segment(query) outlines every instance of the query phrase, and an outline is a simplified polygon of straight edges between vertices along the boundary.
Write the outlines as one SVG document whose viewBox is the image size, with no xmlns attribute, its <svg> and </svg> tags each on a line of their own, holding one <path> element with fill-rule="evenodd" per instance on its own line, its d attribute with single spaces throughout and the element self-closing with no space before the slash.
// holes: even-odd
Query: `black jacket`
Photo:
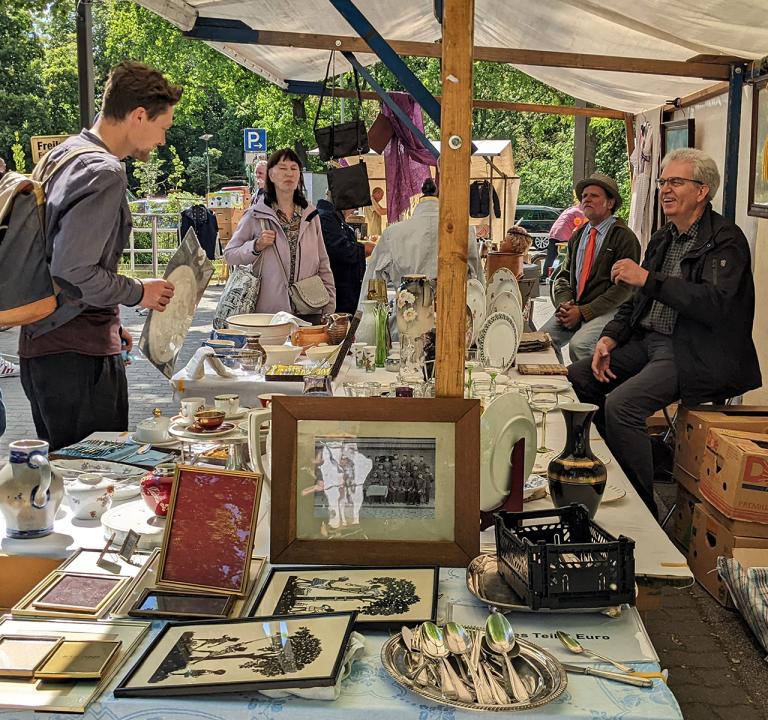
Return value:
<svg viewBox="0 0 768 720">
<path fill-rule="evenodd" d="M 477 218 L 487 218 L 490 214 L 490 206 L 492 201 L 495 218 L 501 218 L 501 212 L 498 194 L 489 181 L 476 181 L 470 184 L 470 217 Z"/>
<path fill-rule="evenodd" d="M 201 246 L 211 261 L 217 257 L 216 248 L 218 233 L 218 226 L 215 214 L 203 205 L 198 204 L 191 207 L 181 213 L 181 219 L 179 231 L 179 240 L 182 241 L 188 230 L 193 227 Z"/>
<path fill-rule="evenodd" d="M 761 375 L 756 351 L 752 339 L 755 297 L 749 247 L 743 232 L 732 222 L 722 217 L 708 204 L 701 218 L 697 242 L 681 262 L 682 278 L 673 278 L 660 272 L 671 235 L 671 225 L 667 224 L 652 236 L 641 266 L 650 271 L 645 285 L 629 300 L 621 305 L 613 320 L 606 325 L 602 335 L 614 338 L 620 346 L 630 339 L 654 298 L 679 311 L 673 341 L 682 402 L 687 405 L 734 397 L 761 385 Z"/>
<path fill-rule="evenodd" d="M 327 250 L 336 288 L 336 312 L 355 313 L 357 307 L 366 265 L 364 246 L 356 241 L 354 230 L 345 222 L 342 213 L 331 203 L 325 200 L 318 200 L 316 207 L 320 217 L 324 242 Z"/>
</svg>

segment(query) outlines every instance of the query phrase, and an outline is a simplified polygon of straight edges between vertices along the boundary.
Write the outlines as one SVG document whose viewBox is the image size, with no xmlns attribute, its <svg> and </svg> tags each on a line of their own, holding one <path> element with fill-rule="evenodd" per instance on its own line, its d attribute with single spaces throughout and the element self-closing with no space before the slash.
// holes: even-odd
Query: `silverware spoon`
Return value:
<svg viewBox="0 0 768 720">
<path fill-rule="evenodd" d="M 584 654 L 602 660 L 611 664 L 623 672 L 628 673 L 633 673 L 633 668 L 604 656 L 584 647 L 572 636 L 564 631 L 558 630 L 556 634 L 561 643 L 570 651 L 576 654 Z"/>
<path fill-rule="evenodd" d="M 491 613 L 486 622 L 486 640 L 491 651 L 503 657 L 504 661 L 506 688 L 508 693 L 512 693 L 517 701 L 523 703 L 527 703 L 531 700 L 528 691 L 512 665 L 508 654 L 516 651 L 517 644 L 513 628 L 505 616 L 500 613 Z"/>
<path fill-rule="evenodd" d="M 438 661 L 441 669 L 441 687 L 446 696 L 467 703 L 472 703 L 474 699 L 473 695 L 453 669 L 447 659 L 449 652 L 442 630 L 432 622 L 425 622 L 422 627 L 421 640 L 421 649 L 426 656 Z"/>
<path fill-rule="evenodd" d="M 448 622 L 445 626 L 444 631 L 446 643 L 450 652 L 459 658 L 460 667 L 465 665 L 471 683 L 477 696 L 477 701 L 481 704 L 493 704 L 492 699 L 487 698 L 487 691 L 480 675 L 472 665 L 470 657 L 472 650 L 472 640 L 466 629 L 458 623 Z"/>
</svg>

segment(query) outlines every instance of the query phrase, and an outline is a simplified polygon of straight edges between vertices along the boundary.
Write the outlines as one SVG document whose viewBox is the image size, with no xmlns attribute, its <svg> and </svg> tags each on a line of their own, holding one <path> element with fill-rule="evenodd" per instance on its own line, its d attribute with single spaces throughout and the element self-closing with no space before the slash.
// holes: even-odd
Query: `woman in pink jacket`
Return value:
<svg viewBox="0 0 768 720">
<path fill-rule="evenodd" d="M 268 160 L 265 192 L 243 216 L 224 251 L 225 260 L 230 265 L 252 265 L 255 271 L 261 270 L 261 286 L 255 312 L 264 313 L 293 312 L 288 293 L 288 278 L 293 282 L 318 274 L 329 293 L 329 303 L 315 315 L 298 316 L 314 324 L 320 324 L 322 314 L 334 312 L 336 291 L 317 210 L 305 198 L 301 164 L 297 155 L 289 148 L 275 151 Z"/>
</svg>

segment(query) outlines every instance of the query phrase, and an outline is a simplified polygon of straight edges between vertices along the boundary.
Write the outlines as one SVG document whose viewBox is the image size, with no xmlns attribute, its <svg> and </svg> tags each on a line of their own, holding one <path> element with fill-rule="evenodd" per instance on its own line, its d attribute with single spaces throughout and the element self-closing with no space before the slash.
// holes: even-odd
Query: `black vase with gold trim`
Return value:
<svg viewBox="0 0 768 720">
<path fill-rule="evenodd" d="M 565 419 L 567 438 L 563 451 L 549 463 L 547 472 L 551 497 L 555 507 L 559 508 L 575 503 L 586 505 L 591 519 L 595 516 L 606 486 L 607 473 L 604 463 L 594 455 L 590 447 L 589 436 L 592 420 L 598 408 L 596 405 L 584 403 L 573 403 L 560 406 Z"/>
</svg>

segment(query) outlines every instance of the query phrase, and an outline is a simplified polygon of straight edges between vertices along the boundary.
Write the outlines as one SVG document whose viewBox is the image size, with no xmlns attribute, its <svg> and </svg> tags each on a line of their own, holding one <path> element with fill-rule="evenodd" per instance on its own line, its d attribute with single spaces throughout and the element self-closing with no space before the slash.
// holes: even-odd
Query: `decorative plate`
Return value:
<svg viewBox="0 0 768 720">
<path fill-rule="evenodd" d="M 466 582 L 469 592 L 479 600 L 490 607 L 494 607 L 504 611 L 534 612 L 523 600 L 505 581 L 498 570 L 498 558 L 496 554 L 479 555 L 472 560 L 466 571 Z M 621 606 L 557 609 L 541 608 L 535 612 L 540 613 L 568 613 L 578 614 L 600 612 L 616 618 L 621 612 Z"/>
<path fill-rule="evenodd" d="M 490 289 L 487 295 L 487 304 L 490 305 L 502 292 L 511 292 L 518 302 L 518 306 L 522 308 L 523 303 L 520 289 L 518 281 L 513 277 L 503 279 L 495 285 L 492 291 Z"/>
<path fill-rule="evenodd" d="M 625 497 L 627 493 L 626 489 L 614 484 L 608 483 L 605 488 L 601 501 L 601 504 L 614 502 Z"/>
<path fill-rule="evenodd" d="M 435 703 L 467 710 L 496 712 L 525 711 L 540 707 L 557 699 L 566 689 L 568 678 L 565 670 L 555 657 L 545 650 L 519 637 L 516 638 L 519 648 L 519 654 L 513 661 L 518 674 L 532 696 L 528 702 L 516 702 L 500 705 L 481 704 L 476 702 L 469 703 L 448 699 L 439 688 L 431 684 L 421 686 L 411 679 L 413 668 L 411 654 L 399 633 L 384 643 L 381 652 L 381 658 L 384 668 L 398 684 Z M 467 629 L 478 631 L 477 627 Z"/>
<path fill-rule="evenodd" d="M 509 495 L 511 478 L 510 467 L 512 450 L 518 440 L 525 439 L 525 460 L 522 477 L 529 477 L 536 459 L 537 436 L 532 412 L 525 398 L 517 393 L 506 393 L 497 397 L 490 403 L 481 416 L 480 455 L 481 460 L 480 507 L 481 511 L 490 511 L 499 507 Z"/>
<path fill-rule="evenodd" d="M 520 307 L 517 298 L 513 292 L 506 290 L 504 290 L 494 297 L 490 304 L 489 312 L 504 312 L 511 314 Z"/>
<path fill-rule="evenodd" d="M 101 524 L 104 529 L 104 538 L 108 539 L 115 533 L 114 543 L 119 546 L 125 538 L 129 530 L 135 530 L 141 537 L 137 546 L 141 549 L 152 549 L 161 545 L 167 518 L 157 516 L 148 508 L 144 501 L 140 499 L 112 507 L 104 513 L 101 519 Z"/>
<path fill-rule="evenodd" d="M 505 313 L 498 312 L 488 316 L 480 331 L 477 343 L 483 365 L 487 367 L 500 367 L 505 373 L 512 365 L 516 356 L 520 337 L 513 317 Z"/>
<path fill-rule="evenodd" d="M 499 291 L 499 286 L 503 283 L 512 280 L 516 281 L 514 273 L 506 267 L 499 267 L 493 274 L 487 283 L 486 292 L 486 296 L 495 296 Z"/>
<path fill-rule="evenodd" d="M 486 294 L 485 289 L 480 281 L 474 278 L 467 281 L 467 304 L 471 310 L 473 321 L 473 343 L 476 342 L 478 335 L 486 316 Z"/>
</svg>

